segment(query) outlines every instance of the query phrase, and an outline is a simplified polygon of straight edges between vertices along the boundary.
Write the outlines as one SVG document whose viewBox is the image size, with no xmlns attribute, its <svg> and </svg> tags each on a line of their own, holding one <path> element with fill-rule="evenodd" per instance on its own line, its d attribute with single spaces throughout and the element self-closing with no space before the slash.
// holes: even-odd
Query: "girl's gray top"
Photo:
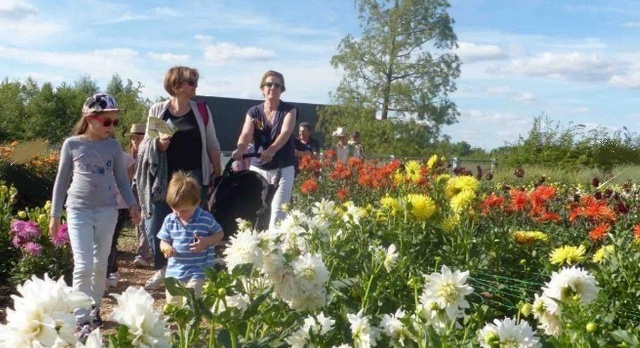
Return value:
<svg viewBox="0 0 640 348">
<path fill-rule="evenodd" d="M 58 171 L 54 186 L 51 211 L 51 216 L 59 218 L 62 212 L 65 199 L 67 208 L 80 209 L 110 207 L 117 207 L 116 192 L 116 185 L 128 207 L 137 205 L 128 179 L 126 166 L 122 158 L 122 149 L 119 143 L 114 139 L 110 138 L 103 140 L 88 140 L 78 136 L 72 136 L 65 140 L 61 150 Z"/>
</svg>

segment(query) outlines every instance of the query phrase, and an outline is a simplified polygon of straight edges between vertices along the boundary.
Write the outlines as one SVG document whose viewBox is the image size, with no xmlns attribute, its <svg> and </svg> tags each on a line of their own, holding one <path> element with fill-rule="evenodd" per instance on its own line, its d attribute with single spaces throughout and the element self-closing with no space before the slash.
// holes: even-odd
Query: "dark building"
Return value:
<svg viewBox="0 0 640 348">
<path fill-rule="evenodd" d="M 193 100 L 200 101 L 205 101 L 211 111 L 215 124 L 217 136 L 219 140 L 222 151 L 227 152 L 235 150 L 237 142 L 247 111 L 253 106 L 262 103 L 262 100 L 242 99 L 207 96 L 196 96 Z M 296 126 L 301 122 L 308 122 L 315 128 L 318 120 L 317 109 L 325 105 L 315 104 L 290 102 L 298 108 L 298 114 Z M 321 134 L 315 132 L 314 137 L 319 141 L 322 147 L 323 142 L 323 138 Z M 297 127 L 293 134 L 297 137 Z"/>
</svg>

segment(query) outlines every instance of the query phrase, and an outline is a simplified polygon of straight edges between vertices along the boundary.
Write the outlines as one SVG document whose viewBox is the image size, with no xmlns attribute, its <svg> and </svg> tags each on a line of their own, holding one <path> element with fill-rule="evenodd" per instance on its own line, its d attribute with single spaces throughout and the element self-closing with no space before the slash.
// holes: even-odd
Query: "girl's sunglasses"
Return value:
<svg viewBox="0 0 640 348">
<path fill-rule="evenodd" d="M 117 119 L 114 120 L 95 115 L 94 117 L 97 119 L 101 119 L 102 125 L 105 127 L 110 127 L 112 124 L 115 128 L 116 127 L 119 125 L 119 120 Z"/>
</svg>

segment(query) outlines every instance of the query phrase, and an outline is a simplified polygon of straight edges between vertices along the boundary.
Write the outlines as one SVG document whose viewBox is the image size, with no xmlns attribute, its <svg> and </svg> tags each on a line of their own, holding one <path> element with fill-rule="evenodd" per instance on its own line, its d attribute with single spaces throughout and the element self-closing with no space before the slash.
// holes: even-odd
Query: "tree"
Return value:
<svg viewBox="0 0 640 348">
<path fill-rule="evenodd" d="M 441 125 L 454 123 L 459 115 L 455 104 L 448 99 L 448 94 L 455 90 L 454 79 L 460 75 L 460 62 L 457 56 L 448 50 L 457 47 L 456 39 L 452 26 L 453 20 L 446 11 L 449 5 L 447 0 L 355 0 L 363 33 L 358 40 L 349 34 L 341 40 L 337 54 L 332 57 L 331 63 L 334 67 L 344 69 L 344 77 L 333 96 L 335 102 L 339 104 L 351 104 L 375 110 L 381 119 L 394 118 L 405 120 L 414 118 L 428 124 L 433 135 L 437 137 Z"/>
<path fill-rule="evenodd" d="M 74 87 L 82 92 L 85 96 L 85 98 L 99 92 L 100 91 L 98 86 L 96 82 L 91 79 L 90 76 L 83 76 L 78 80 L 74 83 Z"/>
</svg>

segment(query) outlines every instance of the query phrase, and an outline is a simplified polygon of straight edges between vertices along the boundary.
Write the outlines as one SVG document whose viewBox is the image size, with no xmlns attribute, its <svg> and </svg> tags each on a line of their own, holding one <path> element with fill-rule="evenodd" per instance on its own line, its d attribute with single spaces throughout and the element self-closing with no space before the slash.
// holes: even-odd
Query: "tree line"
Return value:
<svg viewBox="0 0 640 348">
<path fill-rule="evenodd" d="M 4 79 L 0 84 L 0 143 L 38 139 L 46 140 L 54 147 L 61 144 L 64 139 L 69 136 L 74 124 L 80 119 L 83 102 L 89 96 L 103 90 L 87 75 L 70 84 L 65 82 L 55 87 L 51 82 L 45 82 L 40 85 L 32 78 L 28 78 L 24 81 Z M 128 79 L 125 83 L 119 75 L 115 73 L 104 91 L 114 96 L 123 110 L 120 115 L 121 125 L 116 130 L 116 137 L 122 140 L 132 123 L 145 122 L 148 109 L 152 102 L 143 96 L 141 92 L 143 86 Z"/>
</svg>

